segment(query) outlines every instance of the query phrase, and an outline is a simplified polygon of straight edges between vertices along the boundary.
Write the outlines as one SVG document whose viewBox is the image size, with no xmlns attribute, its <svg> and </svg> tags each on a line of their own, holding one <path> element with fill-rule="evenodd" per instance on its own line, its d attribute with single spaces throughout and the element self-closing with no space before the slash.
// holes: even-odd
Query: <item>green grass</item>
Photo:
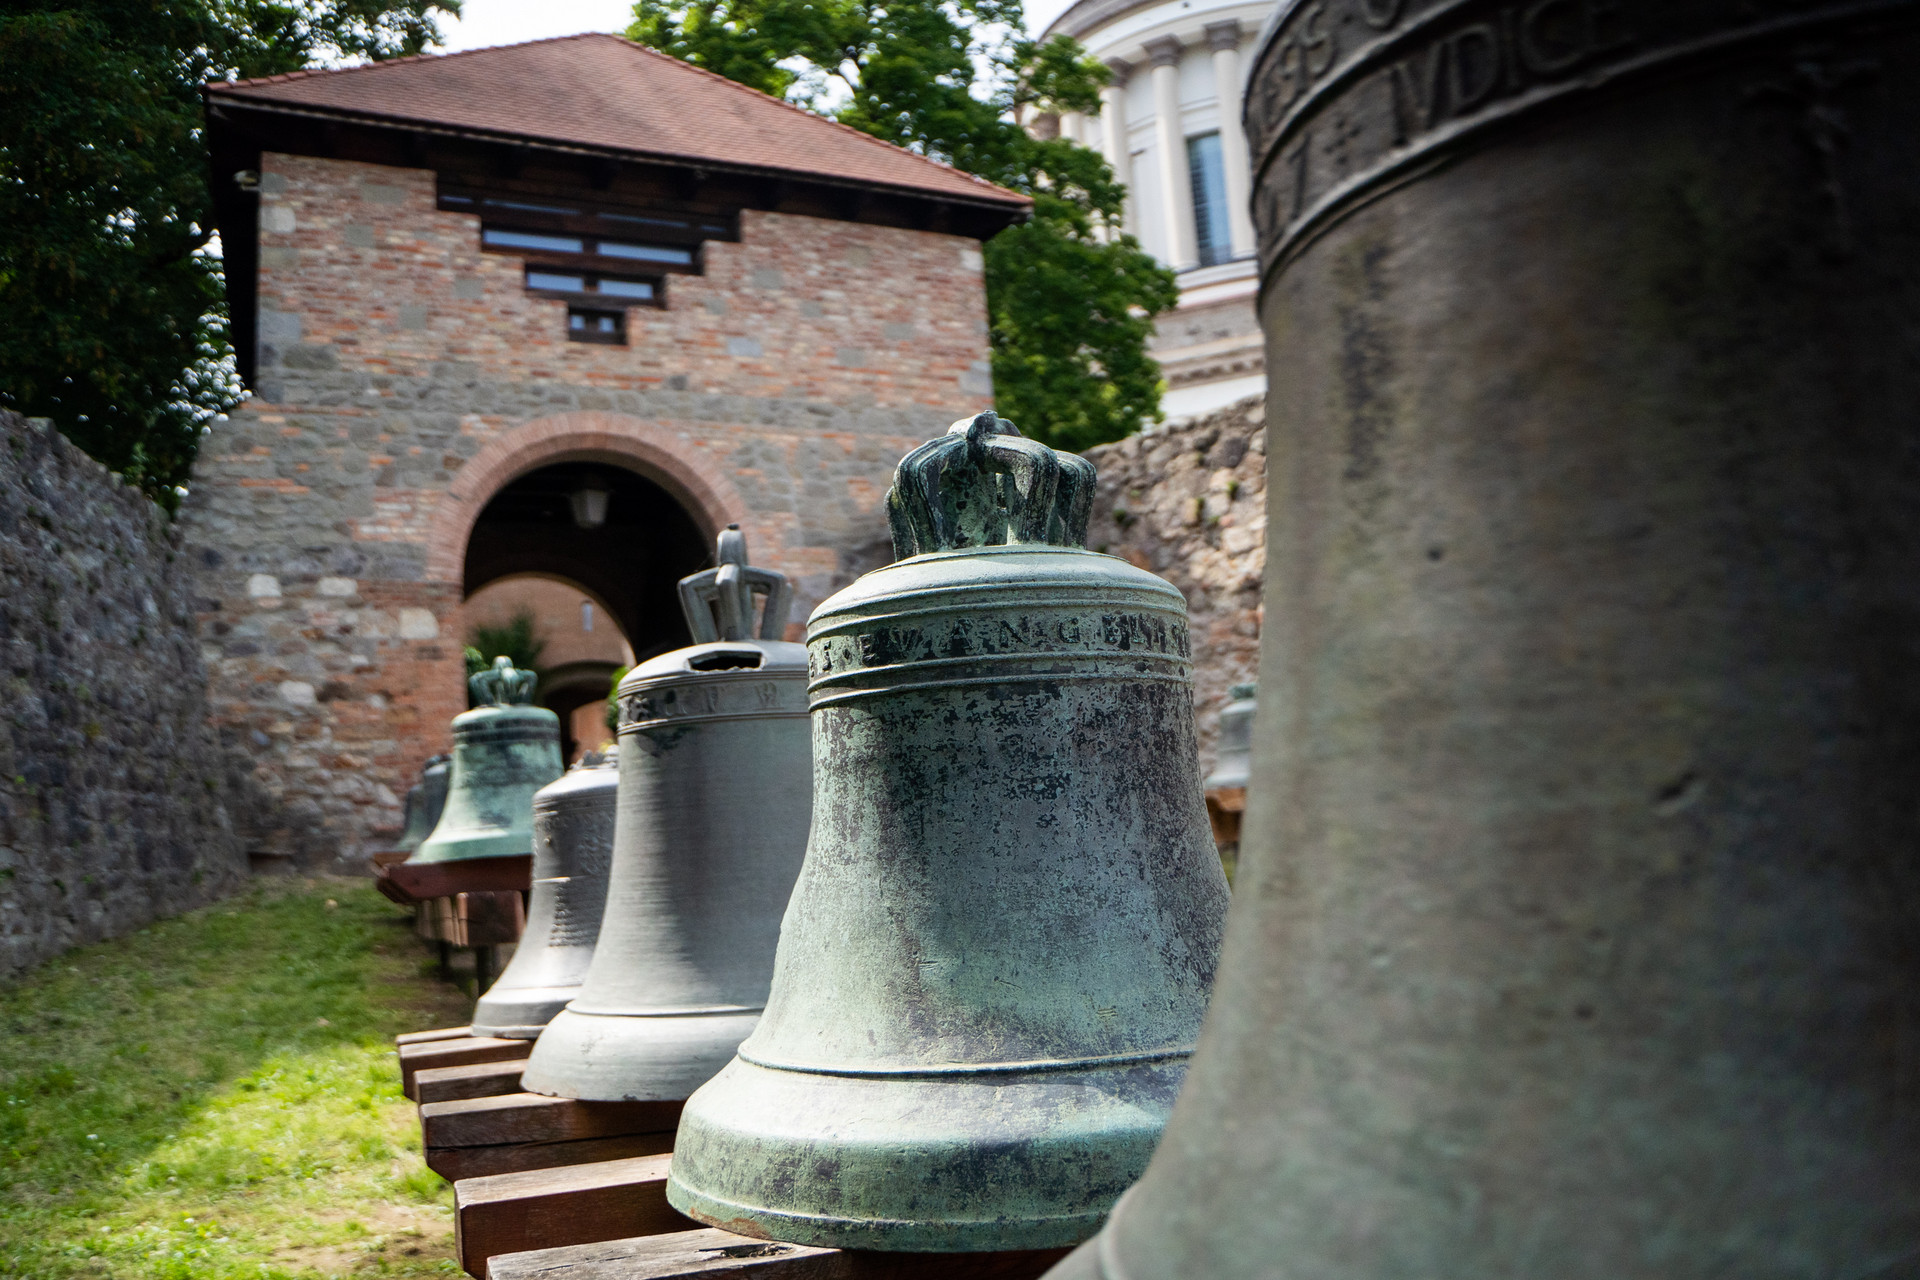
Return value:
<svg viewBox="0 0 1920 1280">
<path fill-rule="evenodd" d="M 362 882 L 335 881 L 262 885 L 239 898 L 59 957 L 0 992 L 0 1279 L 248 1280 L 459 1275 L 451 1249 L 450 1188 L 421 1164 L 416 1113 L 401 1095 L 392 1039 L 397 1032 L 464 1023 L 469 999 L 430 977 L 430 958 L 405 918 Z"/>
</svg>

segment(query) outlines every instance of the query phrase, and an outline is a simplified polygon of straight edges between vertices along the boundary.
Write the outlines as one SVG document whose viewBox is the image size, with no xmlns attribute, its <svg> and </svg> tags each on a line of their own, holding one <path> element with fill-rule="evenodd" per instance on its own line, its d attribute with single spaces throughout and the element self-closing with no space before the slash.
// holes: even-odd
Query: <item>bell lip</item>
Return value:
<svg viewBox="0 0 1920 1280">
<path fill-rule="evenodd" d="M 463 836 L 451 838 L 430 854 L 423 854 L 433 839 L 424 840 L 407 861 L 411 864 L 420 864 L 502 857 L 532 856 L 533 852 L 530 836 L 517 836 L 523 847 L 493 848 L 489 844 L 511 844 L 510 833 L 499 836 Z M 471 851 L 441 852 L 440 849 L 461 850 L 468 846 L 480 846 Z"/>
<path fill-rule="evenodd" d="M 934 1063 L 894 1066 L 852 1067 L 821 1063 L 787 1063 L 750 1054 L 744 1044 L 737 1059 L 762 1069 L 800 1074 L 869 1079 L 952 1079 L 1016 1074 L 1027 1075 L 1090 1070 L 1192 1059 L 1194 1044 L 1120 1054 L 1074 1059 L 1050 1059 L 973 1063 Z"/>
<path fill-rule="evenodd" d="M 1074 1247 L 1094 1237 L 1109 1218 L 1109 1210 L 1089 1210 L 1071 1214 L 1013 1219 L 987 1218 L 956 1220 L 864 1219 L 795 1213 L 728 1201 L 688 1186 L 670 1169 L 666 1192 L 669 1205 L 692 1219 L 739 1235 L 810 1246 L 906 1253 L 991 1252 Z"/>
<path fill-rule="evenodd" d="M 474 1036 L 535 1040 L 550 1022 L 567 1006 L 579 989 L 579 985 L 513 988 L 502 990 L 498 982 L 476 1001 L 471 1023 Z"/>
<path fill-rule="evenodd" d="M 807 663 L 805 645 L 796 642 L 752 639 L 748 640 L 706 642 L 674 650 L 649 659 L 633 668 L 621 681 L 615 692 L 615 698 L 623 698 L 634 690 L 656 686 L 664 682 L 686 683 L 760 679 L 789 674 L 805 675 Z M 761 665 L 750 668 L 726 668 L 710 671 L 699 670 L 688 665 L 696 658 L 708 653 L 753 650 L 762 653 Z"/>
<path fill-rule="evenodd" d="M 1068 1073 L 1035 1072 L 1023 1077 L 861 1080 L 820 1076 L 805 1080 L 736 1060 L 692 1096 L 681 1114 L 668 1199 L 681 1212 L 736 1232 L 839 1247 L 904 1251 L 977 1251 L 1070 1246 L 1094 1234 L 1121 1194 L 1143 1174 L 1166 1129 L 1187 1064 L 1128 1064 Z M 1083 1176 L 1062 1181 L 1048 1177 L 1063 1157 L 1082 1163 Z M 850 1181 L 874 1189 L 850 1204 L 843 1193 Z M 912 1220 L 886 1216 L 893 1209 L 925 1214 Z"/>
<path fill-rule="evenodd" d="M 584 1013 L 572 1005 L 561 1011 L 536 1043 L 519 1083 L 523 1091 L 587 1101 L 684 1101 L 725 1066 L 759 1019 L 759 1011 L 712 1017 L 651 1018 Z"/>
<path fill-rule="evenodd" d="M 643 1010 L 604 1010 L 581 1004 L 576 1000 L 569 1003 L 568 1010 L 582 1016 L 637 1019 L 726 1017 L 751 1015 L 757 1018 L 764 1013 L 764 1005 L 748 1006 L 705 1006 L 679 1007 Z"/>
<path fill-rule="evenodd" d="M 500 1039 L 521 1039 L 531 1042 L 537 1040 L 547 1024 L 503 1024 L 485 1023 L 477 1017 L 470 1023 L 473 1036 Z"/>
</svg>

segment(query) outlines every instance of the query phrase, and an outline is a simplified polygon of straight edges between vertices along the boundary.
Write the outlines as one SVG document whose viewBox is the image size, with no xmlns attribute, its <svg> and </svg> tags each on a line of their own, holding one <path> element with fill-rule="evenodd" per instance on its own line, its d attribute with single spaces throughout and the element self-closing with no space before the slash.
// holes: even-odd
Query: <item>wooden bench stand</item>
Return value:
<svg viewBox="0 0 1920 1280">
<path fill-rule="evenodd" d="M 890 1254 L 775 1243 L 696 1226 L 666 1203 L 665 1189 L 681 1102 L 587 1102 L 516 1091 L 531 1043 L 470 1036 L 470 1028 L 448 1028 L 397 1037 L 405 1087 L 419 1105 L 427 1165 L 455 1183 L 457 1248 L 461 1266 L 478 1280 L 945 1280 L 1031 1280 L 1067 1254 L 1065 1249 L 969 1254 Z"/>
<path fill-rule="evenodd" d="M 590 1102 L 518 1092 L 491 1096 L 422 1104 L 420 1111 L 426 1164 L 451 1181 L 670 1152 L 682 1102 Z"/>
<path fill-rule="evenodd" d="M 520 1092 L 520 1080 L 529 1059 L 523 1057 L 417 1070 L 414 1076 L 414 1100 L 421 1104 L 488 1097 Z M 521 1042 L 529 1048 L 532 1042 Z"/>
<path fill-rule="evenodd" d="M 977 1253 L 883 1253 L 775 1243 L 710 1228 L 497 1255 L 487 1260 L 486 1280 L 1031 1280 L 1042 1275 L 1070 1251 L 1062 1249 Z"/>
<path fill-rule="evenodd" d="M 418 1101 L 416 1086 L 417 1073 L 422 1069 L 451 1067 L 523 1059 L 528 1055 L 530 1043 L 526 1040 L 468 1036 L 401 1045 L 397 1048 L 405 1097 Z"/>
<path fill-rule="evenodd" d="M 662 1154 L 464 1179 L 455 1184 L 457 1253 L 462 1267 L 474 1277 L 485 1277 L 487 1260 L 500 1254 L 576 1244 L 590 1244 L 636 1235 L 687 1231 L 700 1226 L 671 1208 L 664 1195 L 671 1155 Z"/>
</svg>

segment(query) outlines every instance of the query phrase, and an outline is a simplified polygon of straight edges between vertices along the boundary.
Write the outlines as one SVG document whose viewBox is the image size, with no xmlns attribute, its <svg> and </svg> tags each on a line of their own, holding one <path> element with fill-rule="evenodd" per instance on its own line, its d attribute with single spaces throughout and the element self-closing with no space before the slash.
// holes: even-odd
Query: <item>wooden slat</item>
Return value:
<svg viewBox="0 0 1920 1280">
<path fill-rule="evenodd" d="M 461 892 L 455 899 L 459 928 L 458 944 L 471 947 L 517 943 L 523 933 L 525 924 L 524 901 L 520 892 L 509 890 Z"/>
<path fill-rule="evenodd" d="M 769 1242 L 708 1229 L 500 1255 L 488 1260 L 488 1280 L 853 1280 L 1034 1280 L 1069 1252 L 1061 1249 L 992 1253 L 881 1253 L 837 1250 Z"/>
<path fill-rule="evenodd" d="M 447 897 L 464 892 L 501 891 L 529 891 L 531 884 L 531 854 L 506 857 L 482 858 L 430 863 L 404 862 L 380 869 L 382 877 L 390 882 L 394 888 L 414 901 Z"/>
<path fill-rule="evenodd" d="M 450 1182 L 515 1172 L 568 1166 L 670 1152 L 676 1135 L 671 1129 L 659 1132 L 548 1143 L 525 1143 L 478 1147 L 426 1148 L 423 1156 L 428 1167 Z"/>
<path fill-rule="evenodd" d="M 696 1229 L 700 1225 L 682 1216 L 667 1203 L 665 1191 L 671 1156 L 665 1154 L 467 1179 L 456 1182 L 456 1247 L 461 1266 L 471 1275 L 484 1278 L 487 1259 L 498 1254 Z"/>
<path fill-rule="evenodd" d="M 424 1146 L 436 1148 L 466 1147 L 573 1140 L 669 1130 L 676 1128 L 683 1101 L 631 1102 L 590 1102 L 524 1092 L 427 1104 L 420 1107 Z"/>
<path fill-rule="evenodd" d="M 520 1091 L 519 1081 L 528 1061 L 523 1057 L 498 1061 L 419 1070 L 414 1075 L 414 1099 L 422 1104 L 496 1096 Z"/>
<path fill-rule="evenodd" d="M 465 1065 L 480 1062 L 495 1062 L 526 1056 L 528 1043 L 524 1040 L 468 1036 L 470 1037 L 399 1046 L 398 1052 L 405 1096 L 415 1098 L 415 1076 L 420 1069 Z"/>
<path fill-rule="evenodd" d="M 459 1038 L 471 1038 L 472 1032 L 469 1026 L 429 1030 L 402 1034 L 395 1037 L 396 1046 L 426 1043 Z"/>
</svg>

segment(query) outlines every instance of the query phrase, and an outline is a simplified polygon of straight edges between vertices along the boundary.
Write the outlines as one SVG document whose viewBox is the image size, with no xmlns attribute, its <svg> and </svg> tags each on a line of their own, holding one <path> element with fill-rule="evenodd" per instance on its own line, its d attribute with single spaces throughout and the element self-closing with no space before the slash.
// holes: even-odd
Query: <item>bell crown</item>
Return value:
<svg viewBox="0 0 1920 1280">
<path fill-rule="evenodd" d="M 758 624 L 758 640 L 778 640 L 783 636 L 790 592 L 786 576 L 776 571 L 749 565 L 745 537 L 737 524 L 730 524 L 719 535 L 716 555 L 717 567 L 680 579 L 678 589 L 689 630 L 695 644 L 756 639 L 752 598 L 757 594 L 765 597 Z"/>
<path fill-rule="evenodd" d="M 538 676 L 534 671 L 516 668 L 509 657 L 503 655 L 495 658 L 492 668 L 470 676 L 468 684 L 478 706 L 497 706 L 528 705 L 532 703 Z"/>
<path fill-rule="evenodd" d="M 896 560 L 946 550 L 1019 544 L 1083 548 L 1097 479 L 1093 465 L 1079 455 L 1057 451 L 1021 435 L 1015 425 L 989 410 L 954 423 L 945 435 L 916 447 L 901 460 L 886 500 Z"/>
</svg>

